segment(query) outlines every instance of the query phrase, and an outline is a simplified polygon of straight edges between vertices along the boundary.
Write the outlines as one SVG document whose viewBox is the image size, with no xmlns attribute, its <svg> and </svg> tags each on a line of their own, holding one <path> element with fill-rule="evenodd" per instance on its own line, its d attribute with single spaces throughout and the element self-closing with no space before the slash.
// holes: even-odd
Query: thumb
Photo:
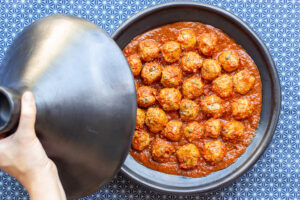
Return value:
<svg viewBox="0 0 300 200">
<path fill-rule="evenodd" d="M 22 95 L 21 104 L 21 112 L 19 124 L 17 131 L 17 133 L 20 132 L 29 132 L 26 134 L 35 134 L 34 128 L 36 116 L 36 108 L 33 95 L 31 92 L 27 91 Z"/>
</svg>

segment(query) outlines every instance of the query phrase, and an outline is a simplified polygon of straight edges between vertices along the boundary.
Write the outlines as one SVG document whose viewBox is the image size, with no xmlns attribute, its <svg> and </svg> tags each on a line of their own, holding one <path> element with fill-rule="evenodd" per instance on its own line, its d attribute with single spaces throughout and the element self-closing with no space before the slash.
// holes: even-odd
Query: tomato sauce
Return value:
<svg viewBox="0 0 300 200">
<path fill-rule="evenodd" d="M 154 39 L 160 46 L 169 41 L 176 41 L 180 30 L 185 29 L 192 29 L 198 37 L 202 33 L 214 32 L 218 38 L 217 46 L 215 52 L 210 58 L 217 60 L 219 54 L 225 50 L 235 50 L 238 52 L 240 59 L 240 65 L 238 70 L 229 73 L 227 74 L 232 75 L 243 69 L 247 69 L 255 78 L 255 82 L 253 87 L 247 94 L 243 95 L 234 92 L 232 96 L 226 98 L 222 98 L 225 102 L 224 104 L 226 111 L 220 119 L 222 120 L 223 124 L 234 119 L 231 114 L 231 102 L 244 96 L 250 99 L 251 102 L 254 106 L 254 112 L 250 117 L 244 120 L 240 120 L 245 126 L 244 139 L 240 142 L 234 144 L 229 142 L 223 141 L 221 135 L 217 138 L 225 143 L 227 154 L 222 161 L 214 165 L 208 164 L 201 156 L 198 167 L 189 170 L 181 169 L 175 154 L 171 155 L 169 161 L 165 163 L 160 163 L 153 160 L 150 153 L 151 145 L 142 151 L 140 152 L 133 149 L 130 150 L 130 154 L 136 161 L 149 168 L 165 173 L 193 177 L 199 177 L 204 176 L 227 167 L 233 163 L 246 149 L 251 142 L 260 119 L 262 96 L 262 87 L 261 80 L 258 69 L 254 62 L 244 49 L 228 36 L 220 30 L 211 26 L 196 22 L 180 22 L 160 27 L 149 31 L 134 38 L 123 50 L 124 55 L 127 57 L 138 52 L 138 43 L 143 40 L 148 39 Z M 203 143 L 215 139 L 209 138 L 205 138 L 191 142 L 196 145 L 201 153 L 203 147 Z M 207 95 L 215 93 L 211 89 L 211 82 L 203 80 L 205 85 L 203 95 Z M 176 149 L 185 144 L 189 143 L 183 135 L 182 138 L 177 142 L 168 141 L 173 144 Z M 169 120 L 174 119 L 180 119 L 179 111 L 167 112 Z M 205 114 L 200 111 L 196 121 L 202 124 L 208 119 Z M 159 58 L 154 60 L 158 62 L 163 66 L 169 65 L 160 54 Z M 158 91 L 163 87 L 159 81 L 150 85 Z M 157 137 L 164 137 L 159 133 L 155 134 L 148 131 L 153 139 Z M 144 85 L 140 77 L 135 79 L 138 86 L 142 86 Z M 185 79 L 193 75 L 193 74 L 183 72 L 183 79 Z M 157 103 L 151 107 L 160 107 L 159 103 Z M 180 61 L 173 63 L 180 67 Z M 201 77 L 199 69 L 196 73 Z M 199 103 L 200 97 L 194 101 Z M 185 128 L 187 122 L 183 122 Z M 198 52 L 201 55 L 195 47 L 194 51 Z M 209 58 L 204 56 L 202 55 L 203 58 Z M 181 90 L 181 86 L 177 87 Z M 145 130 L 148 130 L 145 125 Z"/>
</svg>

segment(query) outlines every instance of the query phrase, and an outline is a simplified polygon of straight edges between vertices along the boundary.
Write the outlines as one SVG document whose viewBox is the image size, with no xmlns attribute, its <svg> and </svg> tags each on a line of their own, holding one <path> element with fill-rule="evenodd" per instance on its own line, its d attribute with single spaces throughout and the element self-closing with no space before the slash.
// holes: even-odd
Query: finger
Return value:
<svg viewBox="0 0 300 200">
<path fill-rule="evenodd" d="M 16 133 L 23 132 L 30 132 L 26 134 L 35 134 L 34 128 L 36 116 L 36 108 L 33 95 L 31 92 L 26 91 L 23 95 L 22 97 L 21 104 L 21 112 L 19 124 L 18 128 Z"/>
</svg>

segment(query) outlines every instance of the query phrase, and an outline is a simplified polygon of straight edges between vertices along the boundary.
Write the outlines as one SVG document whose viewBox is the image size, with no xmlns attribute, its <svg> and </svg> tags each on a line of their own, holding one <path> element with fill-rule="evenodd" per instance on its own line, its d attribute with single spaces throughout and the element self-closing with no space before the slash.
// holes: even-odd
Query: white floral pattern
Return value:
<svg viewBox="0 0 300 200">
<path fill-rule="evenodd" d="M 270 0 L 266 1 L 258 0 L 203 0 L 203 2 L 219 6 L 233 13 L 245 21 L 264 41 L 272 54 L 280 76 L 282 92 L 282 102 L 281 113 L 277 128 L 271 143 L 259 161 L 245 174 L 227 187 L 209 193 L 186 196 L 179 196 L 157 192 L 143 186 L 126 177 L 120 173 L 108 184 L 96 193 L 83 199 L 89 200 L 94 199 L 212 199 L 300 199 L 300 164 L 299 160 L 300 156 L 300 57 L 300 0 L 285 1 L 281 0 Z M 166 1 L 120 0 L 85 1 L 69 0 L 14 0 L 0 0 L 0 62 L 15 37 L 23 28 L 42 17 L 58 13 L 64 13 L 84 18 L 93 22 L 101 27 L 111 34 L 114 30 L 128 18 L 137 12 L 145 8 Z M 4 172 L 0 171 L 0 199 L 29 199 L 28 194 L 21 184 Z"/>
</svg>

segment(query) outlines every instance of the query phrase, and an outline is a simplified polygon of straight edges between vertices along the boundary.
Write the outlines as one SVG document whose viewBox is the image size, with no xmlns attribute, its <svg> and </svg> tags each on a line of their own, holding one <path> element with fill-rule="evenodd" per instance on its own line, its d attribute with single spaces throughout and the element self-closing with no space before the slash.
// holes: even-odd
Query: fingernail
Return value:
<svg viewBox="0 0 300 200">
<path fill-rule="evenodd" d="M 31 102 L 32 100 L 32 94 L 29 92 L 25 92 L 24 95 L 24 100 L 28 102 Z"/>
</svg>

